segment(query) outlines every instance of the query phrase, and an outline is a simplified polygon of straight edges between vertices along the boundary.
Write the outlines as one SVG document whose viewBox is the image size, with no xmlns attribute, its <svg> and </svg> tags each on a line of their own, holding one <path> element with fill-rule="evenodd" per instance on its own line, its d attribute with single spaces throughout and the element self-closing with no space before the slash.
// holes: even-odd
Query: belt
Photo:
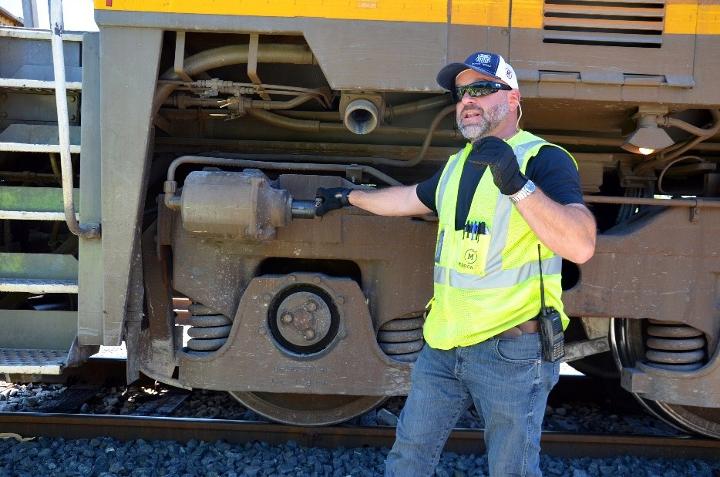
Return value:
<svg viewBox="0 0 720 477">
<path fill-rule="evenodd" d="M 498 334 L 491 338 L 515 338 L 525 334 L 538 332 L 539 328 L 539 325 L 537 320 L 533 318 L 525 322 L 521 323 Z"/>
</svg>

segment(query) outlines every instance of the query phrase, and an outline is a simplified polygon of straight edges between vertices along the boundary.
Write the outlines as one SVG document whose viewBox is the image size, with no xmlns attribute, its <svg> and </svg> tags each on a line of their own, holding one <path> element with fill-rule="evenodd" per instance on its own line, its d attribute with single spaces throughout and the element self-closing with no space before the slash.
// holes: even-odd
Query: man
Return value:
<svg viewBox="0 0 720 477">
<path fill-rule="evenodd" d="M 387 476 L 420 476 L 432 474 L 449 433 L 459 417 L 472 403 L 483 417 L 491 476 L 538 476 L 541 426 L 548 394 L 559 378 L 559 362 L 543 361 L 537 319 L 540 309 L 540 260 L 544 277 L 546 306 L 555 308 L 561 315 L 564 329 L 569 321 L 562 308 L 560 279 L 561 257 L 582 264 L 594 254 L 596 229 L 594 218 L 583 203 L 577 169 L 573 158 L 564 150 L 518 128 L 521 111 L 518 84 L 512 67 L 498 54 L 477 51 L 461 63 L 451 63 L 438 72 L 437 83 L 454 94 L 458 128 L 469 141 L 465 148 L 450 158 L 444 169 L 432 178 L 414 186 L 398 186 L 375 191 L 340 189 L 319 189 L 317 195 L 317 216 L 350 204 L 380 215 L 393 216 L 418 215 L 436 211 L 439 219 L 434 278 L 434 299 L 424 326 L 425 345 L 413 369 L 411 390 L 398 423 L 396 441 L 386 461 Z"/>
</svg>

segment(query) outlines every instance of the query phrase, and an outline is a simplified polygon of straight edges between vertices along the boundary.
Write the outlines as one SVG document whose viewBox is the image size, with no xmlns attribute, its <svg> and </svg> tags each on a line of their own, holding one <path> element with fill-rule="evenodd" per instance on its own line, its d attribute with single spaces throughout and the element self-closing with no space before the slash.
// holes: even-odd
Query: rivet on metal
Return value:
<svg viewBox="0 0 720 477">
<path fill-rule="evenodd" d="M 315 335 L 315 332 L 311 329 L 309 329 L 305 331 L 304 336 L 307 341 L 314 339 Z"/>
<path fill-rule="evenodd" d="M 345 302 L 345 298 L 342 296 L 337 296 L 336 298 L 336 302 L 339 304 L 344 304 Z"/>
<path fill-rule="evenodd" d="M 309 300 L 306 304 L 306 309 L 311 312 L 312 312 L 316 311 L 318 307 L 317 303 L 312 300 Z"/>
<path fill-rule="evenodd" d="M 291 313 L 287 312 L 281 316 L 282 323 L 289 324 L 293 321 L 293 316 Z"/>
</svg>

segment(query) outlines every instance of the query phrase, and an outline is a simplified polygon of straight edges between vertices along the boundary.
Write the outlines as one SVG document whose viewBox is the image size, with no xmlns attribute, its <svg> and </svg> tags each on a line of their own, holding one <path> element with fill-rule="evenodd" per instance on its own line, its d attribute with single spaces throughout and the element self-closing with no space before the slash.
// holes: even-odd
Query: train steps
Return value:
<svg viewBox="0 0 720 477">
<path fill-rule="evenodd" d="M 50 31 L 2 27 L 0 31 L 0 152 L 0 229 L 34 227 L 40 222 L 61 222 L 65 220 L 59 170 L 59 146 Z M 41 299 L 62 294 L 74 296 L 65 302 L 77 302 L 78 286 L 78 262 L 75 251 L 60 248 L 53 253 L 26 252 L 27 245 L 16 241 L 11 245 L 0 235 L 0 327 L 0 375 L 58 375 L 68 365 L 77 341 L 78 311 L 59 309 L 52 299 Z M 70 129 L 71 154 L 80 154 L 80 96 L 82 88 L 82 34 L 65 34 L 64 46 Z M 74 189 L 76 208 L 79 203 L 79 191 Z"/>
</svg>

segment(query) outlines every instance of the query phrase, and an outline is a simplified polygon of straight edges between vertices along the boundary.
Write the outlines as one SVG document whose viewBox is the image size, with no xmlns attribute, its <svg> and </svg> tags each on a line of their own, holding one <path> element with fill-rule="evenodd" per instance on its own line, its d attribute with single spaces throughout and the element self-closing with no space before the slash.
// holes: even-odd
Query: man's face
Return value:
<svg viewBox="0 0 720 477">
<path fill-rule="evenodd" d="M 495 132 L 508 117 L 511 108 L 509 99 L 511 91 L 502 90 L 486 96 L 473 98 L 466 94 L 456 103 L 456 120 L 461 133 L 469 141 L 474 142 Z M 497 79 L 484 75 L 473 70 L 466 70 L 459 74 L 456 80 L 456 86 L 464 86 L 479 81 L 497 81 Z"/>
</svg>

